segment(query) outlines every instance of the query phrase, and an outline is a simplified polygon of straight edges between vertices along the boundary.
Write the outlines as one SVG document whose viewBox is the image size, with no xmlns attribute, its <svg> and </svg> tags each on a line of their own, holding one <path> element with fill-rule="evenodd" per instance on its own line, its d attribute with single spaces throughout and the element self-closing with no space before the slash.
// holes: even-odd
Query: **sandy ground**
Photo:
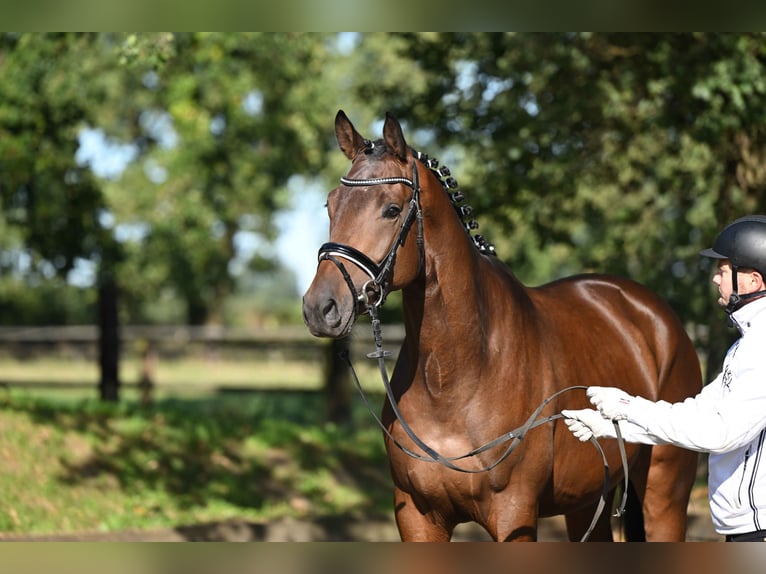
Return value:
<svg viewBox="0 0 766 574">
<path fill-rule="evenodd" d="M 344 517 L 333 517 L 314 521 L 287 519 L 265 524 L 260 524 L 234 520 L 223 522 L 182 526 L 171 529 L 151 531 L 130 531 L 103 533 L 98 532 L 39 536 L 7 535 L 0 533 L 0 541 L 91 541 L 150 542 L 324 542 L 341 541 L 364 542 L 395 542 L 400 540 L 393 520 L 355 520 Z M 695 492 L 690 500 L 687 533 L 687 542 L 716 542 L 724 539 L 713 530 L 706 498 L 704 492 Z M 539 541 L 566 541 L 566 532 L 562 516 L 540 519 Z M 464 524 L 457 528 L 453 537 L 453 541 L 490 541 L 483 529 L 474 524 Z M 616 540 L 620 539 L 618 519 L 613 519 Z"/>
</svg>

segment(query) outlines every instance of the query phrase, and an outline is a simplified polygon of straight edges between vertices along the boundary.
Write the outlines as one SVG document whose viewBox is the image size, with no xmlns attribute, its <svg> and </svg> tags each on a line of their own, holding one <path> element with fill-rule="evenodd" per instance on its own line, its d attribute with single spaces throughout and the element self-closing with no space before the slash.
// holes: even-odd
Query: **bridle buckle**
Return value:
<svg viewBox="0 0 766 574">
<path fill-rule="evenodd" d="M 380 283 L 373 279 L 371 279 L 364 283 L 357 297 L 358 302 L 366 306 L 368 310 L 373 307 L 380 307 L 385 299 L 385 292 Z"/>
</svg>

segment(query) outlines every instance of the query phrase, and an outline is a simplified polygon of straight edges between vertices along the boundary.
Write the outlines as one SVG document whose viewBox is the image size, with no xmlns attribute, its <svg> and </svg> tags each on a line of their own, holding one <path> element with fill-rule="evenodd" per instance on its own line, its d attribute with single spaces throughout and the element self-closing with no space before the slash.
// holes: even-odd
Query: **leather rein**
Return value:
<svg viewBox="0 0 766 574">
<path fill-rule="evenodd" d="M 377 360 L 386 395 L 396 418 L 407 435 L 425 454 L 421 454 L 407 448 L 394 438 L 375 412 L 365 394 L 347 351 L 343 351 L 342 358 L 347 362 L 356 386 L 365 404 L 379 426 L 396 447 L 412 458 L 426 462 L 435 462 L 455 471 L 473 474 L 487 472 L 495 468 L 510 456 L 531 429 L 564 417 L 561 413 L 541 417 L 540 414 L 549 403 L 561 394 L 575 390 L 586 390 L 587 386 L 579 385 L 563 388 L 544 400 L 521 426 L 494 439 L 462 455 L 449 457 L 444 456 L 420 439 L 401 414 L 391 386 L 385 360 L 394 353 L 383 349 L 381 327 L 377 312 L 388 294 L 398 248 L 403 245 L 413 222 L 418 222 L 418 234 L 419 266 L 423 265 L 423 227 L 417 164 L 413 164 L 413 179 L 402 177 L 389 177 L 365 179 L 350 179 L 343 176 L 340 180 L 342 184 L 351 187 L 404 184 L 413 190 L 408 212 L 390 249 L 380 264 L 376 264 L 365 254 L 350 246 L 332 242 L 325 243 L 319 248 L 318 261 L 329 260 L 338 267 L 351 291 L 354 300 L 364 307 L 363 314 L 370 313 L 375 346 L 375 351 L 368 353 L 366 357 Z M 581 541 L 587 541 L 604 509 L 609 491 L 609 468 L 605 453 L 595 436 L 589 440 L 598 451 L 604 464 L 604 481 L 598 505 L 591 522 Z M 510 442 L 504 452 L 491 464 L 475 469 L 465 468 L 454 463 L 475 456 Z M 621 502 L 613 515 L 617 517 L 624 515 L 629 484 L 627 457 L 624 443 L 618 423 L 614 421 L 621 460 L 624 470 L 624 490 Z M 363 270 L 370 277 L 358 294 L 349 274 L 340 259 L 345 259 Z"/>
</svg>

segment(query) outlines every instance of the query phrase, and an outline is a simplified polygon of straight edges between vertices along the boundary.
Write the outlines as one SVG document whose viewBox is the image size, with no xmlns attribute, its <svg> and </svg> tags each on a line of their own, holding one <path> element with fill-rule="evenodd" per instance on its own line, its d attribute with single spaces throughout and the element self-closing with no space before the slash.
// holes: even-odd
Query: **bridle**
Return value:
<svg viewBox="0 0 766 574">
<path fill-rule="evenodd" d="M 419 271 L 422 267 L 424 259 L 423 250 L 423 231 L 422 212 L 420 204 L 420 188 L 417 164 L 413 163 L 413 179 L 399 176 L 364 179 L 339 178 L 342 184 L 351 187 L 367 187 L 379 185 L 387 185 L 404 184 L 411 188 L 413 192 L 405 218 L 389 250 L 380 263 L 375 263 L 366 255 L 352 246 L 334 242 L 326 242 L 319 248 L 318 257 L 319 264 L 325 260 L 331 261 L 340 271 L 351 291 L 353 299 L 366 307 L 365 313 L 383 304 L 390 290 L 392 276 L 398 250 L 404 244 L 412 224 L 417 220 L 418 226 L 417 240 L 419 257 L 418 261 Z M 344 259 L 360 268 L 370 278 L 362 287 L 358 294 L 350 276 L 339 258 Z M 356 315 L 358 305 L 353 308 Z"/>
<path fill-rule="evenodd" d="M 401 444 L 384 425 L 368 401 L 347 351 L 343 351 L 342 358 L 347 362 L 358 390 L 375 420 L 394 445 L 410 457 L 426 462 L 435 462 L 455 471 L 472 474 L 488 472 L 508 458 L 520 444 L 527 432 L 537 427 L 563 417 L 561 413 L 540 417 L 541 413 L 550 402 L 563 393 L 578 389 L 585 390 L 586 386 L 572 386 L 561 389 L 543 401 L 520 427 L 504 434 L 469 452 L 459 456 L 446 457 L 428 445 L 414 432 L 400 412 L 389 379 L 384 360 L 394 353 L 383 349 L 381 327 L 378 312 L 389 292 L 398 249 L 404 244 L 412 224 L 417 221 L 418 266 L 420 271 L 424 263 L 424 242 L 422 212 L 420 204 L 420 188 L 417 163 L 413 163 L 413 179 L 401 176 L 361 179 L 339 178 L 342 184 L 351 187 L 404 184 L 411 188 L 413 192 L 405 218 L 389 250 L 380 263 L 375 263 L 366 255 L 354 247 L 336 242 L 326 242 L 319 248 L 318 263 L 328 259 L 340 270 L 356 302 L 353 323 L 357 317 L 357 306 L 364 305 L 363 314 L 370 313 L 376 349 L 365 356 L 377 360 L 388 401 L 403 430 L 413 442 L 424 454 L 417 453 Z M 609 488 L 609 468 L 605 453 L 596 438 L 592 437 L 590 441 L 600 453 L 604 466 L 604 481 L 600 500 L 590 525 L 581 540 L 586 541 L 593 530 L 605 506 Z M 509 442 L 502 455 L 493 462 L 479 468 L 471 469 L 456 465 L 458 461 L 474 457 Z M 618 424 L 614 421 L 619 449 L 624 471 L 624 490 L 621 501 L 614 516 L 621 516 L 625 509 L 629 484 L 627 458 L 623 439 Z M 358 267 L 370 278 L 358 294 L 349 274 L 340 259 L 350 262 Z M 494 248 L 480 236 L 475 236 L 474 241 L 482 253 L 494 255 Z M 416 151 L 418 161 L 425 158 L 426 166 L 432 168 L 439 163 Z M 475 228 L 467 224 L 466 229 Z"/>
</svg>

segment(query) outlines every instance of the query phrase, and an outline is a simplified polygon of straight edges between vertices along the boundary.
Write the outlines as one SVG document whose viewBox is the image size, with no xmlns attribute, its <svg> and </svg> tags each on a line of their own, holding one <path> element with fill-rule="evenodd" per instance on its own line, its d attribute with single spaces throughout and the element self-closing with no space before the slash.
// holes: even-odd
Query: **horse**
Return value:
<svg viewBox="0 0 766 574">
<path fill-rule="evenodd" d="M 401 541 L 449 541 L 456 526 L 469 521 L 481 525 L 494 541 L 536 541 L 539 517 L 564 515 L 568 539 L 580 540 L 591 521 L 591 540 L 614 540 L 609 513 L 596 514 L 605 484 L 613 500 L 625 478 L 638 504 L 627 512 L 640 520 L 637 537 L 650 541 L 684 541 L 686 532 L 687 508 L 697 469 L 697 454 L 671 445 L 653 446 L 626 444 L 619 454 L 619 441 L 603 439 L 604 468 L 596 451 L 573 437 L 558 416 L 548 416 L 550 424 L 524 425 L 536 408 L 542 415 L 590 406 L 582 390 L 589 385 L 615 385 L 634 395 L 675 402 L 698 393 L 701 387 L 701 373 L 695 348 L 668 302 L 634 280 L 603 274 L 581 274 L 527 288 L 498 257 L 492 244 L 473 231 L 477 228 L 449 169 L 407 145 L 399 121 L 387 112 L 380 140 L 371 141 L 360 134 L 341 109 L 335 117 L 335 134 L 340 149 L 352 164 L 340 184 L 328 194 L 329 241 L 320 247 L 316 273 L 303 298 L 303 320 L 314 337 L 346 338 L 361 315 L 377 310 L 390 292 L 401 290 L 405 335 L 390 377 L 390 392 L 380 415 L 392 481 L 395 519 Z M 502 436 L 516 439 L 517 445 L 500 456 Z M 523 437 L 508 431 L 522 427 Z"/>
</svg>

